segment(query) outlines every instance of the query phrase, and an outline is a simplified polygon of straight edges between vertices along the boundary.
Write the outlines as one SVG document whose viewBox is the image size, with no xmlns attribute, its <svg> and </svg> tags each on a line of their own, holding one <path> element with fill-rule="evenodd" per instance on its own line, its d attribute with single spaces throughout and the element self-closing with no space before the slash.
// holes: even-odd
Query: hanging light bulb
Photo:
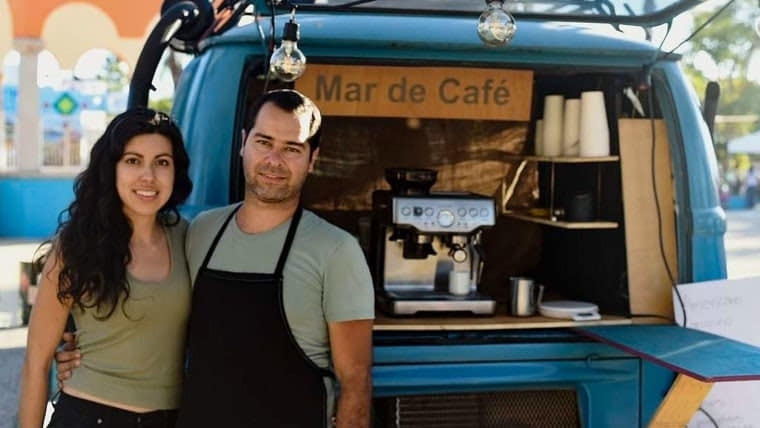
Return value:
<svg viewBox="0 0 760 428">
<path fill-rule="evenodd" d="M 279 48 L 274 51 L 270 59 L 270 71 L 279 80 L 288 82 L 293 81 L 300 77 L 304 73 L 306 66 L 306 57 L 298 47 L 297 43 L 299 39 L 299 26 L 295 21 L 295 9 L 292 9 L 290 21 L 284 25 L 282 40 Z"/>
<path fill-rule="evenodd" d="M 514 18 L 503 6 L 504 0 L 486 0 L 487 8 L 480 16 L 477 28 L 480 39 L 486 44 L 490 46 L 498 46 L 503 45 L 510 41 L 517 29 Z"/>
</svg>

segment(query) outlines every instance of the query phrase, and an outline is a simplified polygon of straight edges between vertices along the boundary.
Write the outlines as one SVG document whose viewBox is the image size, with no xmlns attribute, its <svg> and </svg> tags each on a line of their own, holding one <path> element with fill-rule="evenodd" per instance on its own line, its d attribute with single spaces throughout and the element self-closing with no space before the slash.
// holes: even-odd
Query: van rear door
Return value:
<svg viewBox="0 0 760 428">
<path fill-rule="evenodd" d="M 669 22 L 676 16 L 700 4 L 703 0 L 665 0 L 656 2 L 649 0 L 510 0 L 503 6 L 519 20 L 520 17 L 528 17 L 548 21 L 566 21 L 652 27 Z M 299 10 L 319 10 L 365 12 L 369 11 L 413 13 L 417 11 L 426 13 L 453 14 L 480 14 L 485 8 L 485 3 L 481 0 L 369 0 L 362 1 L 348 0 L 332 0 L 318 4 L 312 0 L 292 2 L 299 4 Z M 286 6 L 282 5 L 283 11 Z"/>
</svg>

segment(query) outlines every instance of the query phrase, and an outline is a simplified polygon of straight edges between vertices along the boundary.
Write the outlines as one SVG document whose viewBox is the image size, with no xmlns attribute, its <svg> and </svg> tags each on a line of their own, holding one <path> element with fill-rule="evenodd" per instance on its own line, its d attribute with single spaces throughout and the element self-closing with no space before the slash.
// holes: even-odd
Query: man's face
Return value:
<svg viewBox="0 0 760 428">
<path fill-rule="evenodd" d="M 265 103 L 255 119 L 255 124 L 245 139 L 245 144 L 241 149 L 246 185 L 246 198 L 253 198 L 261 202 L 274 204 L 297 200 L 308 173 L 312 171 L 318 152 L 318 148 L 310 157 L 310 148 L 307 141 L 309 130 L 310 114 L 306 113 L 298 114 L 281 109 L 272 103 Z"/>
</svg>

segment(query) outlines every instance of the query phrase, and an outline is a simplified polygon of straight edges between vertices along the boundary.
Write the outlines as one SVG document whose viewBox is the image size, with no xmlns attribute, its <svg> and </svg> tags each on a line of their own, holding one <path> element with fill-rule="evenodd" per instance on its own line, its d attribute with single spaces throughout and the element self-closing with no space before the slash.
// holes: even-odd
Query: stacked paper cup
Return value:
<svg viewBox="0 0 760 428">
<path fill-rule="evenodd" d="M 603 91 L 590 91 L 581 93 L 580 108 L 581 111 L 579 144 L 580 148 L 579 153 L 581 157 L 589 157 L 608 156 L 610 152 L 609 141 L 609 132 L 605 107 L 604 96 Z"/>
<path fill-rule="evenodd" d="M 542 147 L 543 151 L 542 155 L 551 157 L 556 156 L 560 156 L 562 153 L 563 116 L 564 98 L 562 95 L 547 95 L 544 101 L 543 128 L 543 143 Z"/>
<path fill-rule="evenodd" d="M 536 122 L 534 146 L 535 148 L 535 155 L 539 156 L 543 156 L 543 120 L 539 118 Z"/>
<path fill-rule="evenodd" d="M 574 98 L 576 99 L 566 99 L 564 105 L 563 133 L 562 148 L 562 156 L 578 156 L 580 153 L 579 139 L 580 129 L 580 124 L 581 104 L 580 99 Z"/>
</svg>

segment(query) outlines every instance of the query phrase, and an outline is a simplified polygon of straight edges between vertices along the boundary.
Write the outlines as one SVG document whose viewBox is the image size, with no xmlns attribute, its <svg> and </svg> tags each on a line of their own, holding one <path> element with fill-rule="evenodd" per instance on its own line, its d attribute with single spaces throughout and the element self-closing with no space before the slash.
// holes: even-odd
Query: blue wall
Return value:
<svg viewBox="0 0 760 428">
<path fill-rule="evenodd" d="M 37 239 L 49 238 L 55 231 L 59 214 L 73 199 L 73 177 L 59 177 L 41 176 L 24 177 L 0 176 L 0 238 L 14 238 Z"/>
</svg>

